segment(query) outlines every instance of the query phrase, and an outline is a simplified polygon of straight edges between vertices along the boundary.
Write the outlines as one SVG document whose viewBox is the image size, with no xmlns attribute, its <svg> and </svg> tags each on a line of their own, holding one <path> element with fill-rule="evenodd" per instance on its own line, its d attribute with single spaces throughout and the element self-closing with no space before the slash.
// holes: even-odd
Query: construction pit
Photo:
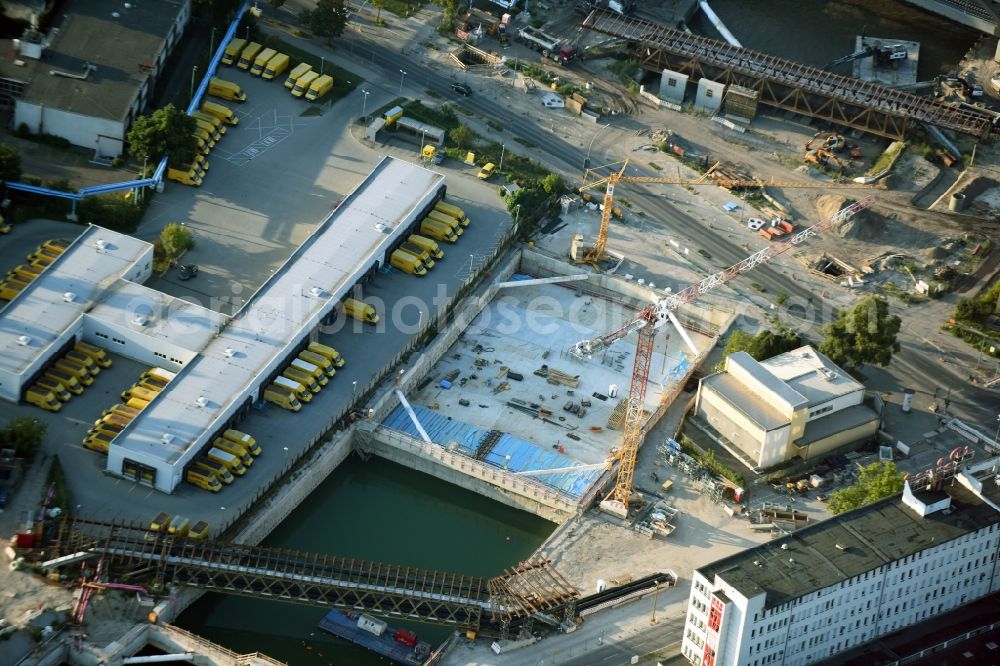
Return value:
<svg viewBox="0 0 1000 666">
<path fill-rule="evenodd" d="M 535 284 L 528 275 L 513 274 L 507 286 L 482 310 L 407 397 L 417 418 L 434 444 L 519 476 L 531 478 L 580 504 L 590 501 L 612 463 L 613 453 L 621 444 L 623 422 L 638 333 L 633 333 L 590 358 L 572 352 L 575 343 L 596 338 L 627 324 L 636 310 L 595 294 L 581 281 L 559 284 Z M 691 359 L 712 347 L 714 338 L 692 331 L 686 331 L 698 354 L 691 350 L 679 334 L 656 336 L 651 374 L 645 393 L 644 410 L 650 415 L 683 384 L 692 365 Z M 400 405 L 383 420 L 383 426 L 419 437 L 420 432 L 405 408 Z M 543 471 L 570 467 L 565 473 Z"/>
</svg>

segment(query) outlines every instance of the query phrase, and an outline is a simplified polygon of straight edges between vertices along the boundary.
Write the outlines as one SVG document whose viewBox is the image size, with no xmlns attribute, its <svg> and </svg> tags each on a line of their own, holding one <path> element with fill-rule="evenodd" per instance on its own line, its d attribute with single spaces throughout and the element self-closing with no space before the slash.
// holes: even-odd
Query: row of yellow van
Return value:
<svg viewBox="0 0 1000 666">
<path fill-rule="evenodd" d="M 232 483 L 236 476 L 244 475 L 257 457 L 262 454 L 262 449 L 252 436 L 234 429 L 227 429 L 221 435 L 214 438 L 203 455 L 193 461 L 186 471 L 185 478 L 187 482 L 200 488 L 214 492 L 220 491 L 224 485 Z"/>
<path fill-rule="evenodd" d="M 168 168 L 167 177 L 172 180 L 187 185 L 196 187 L 201 185 L 209 168 L 208 154 L 228 131 L 227 125 L 238 125 L 238 118 L 227 106 L 206 100 L 202 105 L 201 109 L 191 114 L 196 124 L 195 134 L 197 145 L 197 150 L 193 161 L 189 164 Z"/>
<path fill-rule="evenodd" d="M 81 341 L 75 343 L 73 348 L 55 360 L 51 366 L 43 372 L 25 392 L 25 401 L 48 411 L 56 412 L 74 395 L 82 394 L 85 386 L 90 386 L 101 369 L 110 366 L 112 362 L 104 350 Z"/>
<path fill-rule="evenodd" d="M 290 64 L 289 56 L 255 42 L 248 42 L 242 38 L 234 38 L 227 46 L 221 61 L 224 65 L 233 65 L 265 80 L 275 79 L 289 68 Z M 309 63 L 301 63 L 292 68 L 284 84 L 294 97 L 303 97 L 310 101 L 320 99 L 333 89 L 334 79 L 330 76 L 313 70 Z"/>
<path fill-rule="evenodd" d="M 290 362 L 274 380 L 265 388 L 263 396 L 265 400 L 293 412 L 298 412 L 303 404 L 312 401 L 312 396 L 320 391 L 336 373 L 336 368 L 343 367 L 345 361 L 341 354 L 335 349 L 317 342 L 312 342 L 294 358 Z"/>
<path fill-rule="evenodd" d="M 209 536 L 210 526 L 206 521 L 198 521 L 192 525 L 189 519 L 180 515 L 173 516 L 164 512 L 159 512 L 152 520 L 149 525 L 150 533 L 146 535 L 146 541 L 155 541 L 159 534 L 166 534 L 176 537 L 186 537 L 193 540 L 200 540 L 205 539 Z"/>
<path fill-rule="evenodd" d="M 152 368 L 142 374 L 137 382 L 121 394 L 122 401 L 103 411 L 100 417 L 87 432 L 82 443 L 86 448 L 106 455 L 113 439 L 144 409 L 160 390 L 176 376 L 173 372 L 160 368 Z"/>
<path fill-rule="evenodd" d="M 10 301 L 15 297 L 68 247 L 69 243 L 63 240 L 52 239 L 41 243 L 27 258 L 27 264 L 21 264 L 7 272 L 6 278 L 0 283 L 0 300 Z"/>
<path fill-rule="evenodd" d="M 440 200 L 420 223 L 420 231 L 422 235 L 411 235 L 390 254 L 390 265 L 408 274 L 422 276 L 435 265 L 435 261 L 443 258 L 444 254 L 433 239 L 451 243 L 456 242 L 470 222 L 469 218 L 461 208 Z"/>
</svg>

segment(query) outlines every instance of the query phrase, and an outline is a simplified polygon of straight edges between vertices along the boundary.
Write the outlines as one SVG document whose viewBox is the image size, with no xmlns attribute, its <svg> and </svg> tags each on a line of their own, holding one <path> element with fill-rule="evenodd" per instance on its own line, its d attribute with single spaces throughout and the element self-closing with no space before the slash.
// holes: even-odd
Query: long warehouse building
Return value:
<svg viewBox="0 0 1000 666">
<path fill-rule="evenodd" d="M 445 192 L 444 176 L 405 161 L 387 156 L 341 203 L 201 351 L 110 444 L 106 470 L 171 493 L 182 480 L 186 469 L 219 432 L 241 420 L 288 361 L 310 342 L 320 324 L 333 322 L 339 305 L 355 284 L 368 280 L 387 260 L 387 256 L 443 196 Z"/>
</svg>

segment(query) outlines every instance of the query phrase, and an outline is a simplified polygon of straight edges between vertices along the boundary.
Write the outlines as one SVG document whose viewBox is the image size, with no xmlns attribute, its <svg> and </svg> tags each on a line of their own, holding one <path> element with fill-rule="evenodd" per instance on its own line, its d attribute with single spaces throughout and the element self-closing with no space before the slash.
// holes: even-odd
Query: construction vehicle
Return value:
<svg viewBox="0 0 1000 666">
<path fill-rule="evenodd" d="M 908 51 L 905 45 L 898 44 L 892 45 L 867 45 L 853 53 L 834 60 L 826 64 L 822 69 L 827 70 L 840 65 L 869 57 L 873 58 L 874 66 L 883 67 L 894 66 L 899 62 L 908 59 Z"/>
<path fill-rule="evenodd" d="M 563 65 L 567 64 L 576 57 L 576 49 L 568 45 L 564 45 L 562 41 L 555 37 L 533 27 L 527 26 L 518 31 L 517 35 L 521 41 L 534 50 L 538 51 L 544 57 L 549 58 Z"/>
<path fill-rule="evenodd" d="M 570 250 L 570 258 L 575 263 L 584 263 L 592 265 L 596 270 L 600 270 L 600 263 L 608 259 L 606 248 L 609 227 L 614 205 L 614 187 L 619 182 L 638 183 L 677 184 L 687 186 L 697 186 L 716 185 L 727 189 L 765 187 L 803 188 L 864 189 L 879 189 L 884 185 L 855 182 L 831 183 L 815 183 L 788 181 L 741 180 L 718 176 L 715 172 L 721 163 L 714 164 L 707 172 L 697 179 L 693 179 L 647 176 L 626 176 L 625 172 L 628 165 L 628 160 L 586 169 L 584 176 L 585 183 L 579 189 L 580 193 L 600 185 L 605 185 L 601 222 L 596 243 L 592 246 L 578 248 L 576 241 L 583 238 L 576 236 Z M 610 167 L 614 169 L 611 174 L 587 183 L 587 179 L 599 171 Z"/>
<path fill-rule="evenodd" d="M 840 210 L 835 214 L 744 259 L 738 263 L 668 296 L 639 312 L 620 328 L 596 339 L 580 341 L 568 351 L 576 357 L 589 359 L 601 353 L 614 343 L 634 332 L 638 332 L 638 337 L 629 393 L 626 402 L 623 442 L 617 454 L 619 465 L 614 489 L 600 504 L 601 510 L 623 519 L 628 519 L 629 506 L 637 500 L 633 494 L 633 479 L 638 450 L 643 438 L 644 402 L 653 354 L 654 335 L 667 321 L 671 322 L 689 349 L 697 355 L 698 350 L 674 313 L 683 305 L 696 301 L 704 294 L 750 271 L 826 230 L 838 225 L 872 204 L 874 197 L 870 196 Z"/>
</svg>

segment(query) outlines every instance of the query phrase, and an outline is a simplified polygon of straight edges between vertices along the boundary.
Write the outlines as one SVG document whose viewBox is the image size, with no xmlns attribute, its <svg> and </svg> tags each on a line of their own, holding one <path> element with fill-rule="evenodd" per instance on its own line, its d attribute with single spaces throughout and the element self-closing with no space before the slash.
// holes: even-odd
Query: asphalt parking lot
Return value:
<svg viewBox="0 0 1000 666">
<path fill-rule="evenodd" d="M 291 97 L 280 81 L 267 82 L 228 69 L 220 75 L 241 84 L 250 99 L 243 105 L 230 104 L 241 116 L 240 125 L 231 128 L 209 155 L 210 169 L 202 188 L 190 188 L 167 180 L 165 191 L 157 195 L 136 235 L 151 241 L 168 222 L 183 222 L 192 229 L 197 245 L 182 261 L 200 265 L 198 277 L 180 282 L 176 269 L 150 280 L 146 285 L 221 311 L 238 306 L 284 261 L 347 192 L 363 178 L 384 154 L 415 160 L 418 147 L 402 143 L 373 150 L 357 142 L 348 131 L 350 97 L 324 109 L 322 116 L 300 116 L 312 104 Z M 494 252 L 498 240 L 511 223 L 493 184 L 478 182 L 471 167 L 445 165 L 441 170 L 447 176 L 448 199 L 466 210 L 473 222 L 456 245 L 441 244 L 446 255 L 425 278 L 416 278 L 392 269 L 383 270 L 365 289 L 365 297 L 376 304 L 384 320 L 376 329 L 342 317 L 320 338 L 343 353 L 347 363 L 318 395 L 296 415 L 264 403 L 239 428 L 254 435 L 265 451 L 245 476 L 215 495 L 183 483 L 171 496 L 103 474 L 103 457 L 80 446 L 85 431 L 146 367 L 114 355 L 115 364 L 99 376 L 93 386 L 54 415 L 26 405 L 3 406 L 10 416 L 30 415 L 50 423 L 43 453 L 60 455 L 68 478 L 72 498 L 83 516 L 145 521 L 161 509 L 218 525 L 231 519 L 250 503 L 263 484 L 274 478 L 303 452 L 307 443 L 321 434 L 332 413 L 344 411 L 378 371 L 404 348 L 419 324 L 435 314 L 478 265 Z M 374 108 L 383 101 L 368 100 Z"/>
</svg>

